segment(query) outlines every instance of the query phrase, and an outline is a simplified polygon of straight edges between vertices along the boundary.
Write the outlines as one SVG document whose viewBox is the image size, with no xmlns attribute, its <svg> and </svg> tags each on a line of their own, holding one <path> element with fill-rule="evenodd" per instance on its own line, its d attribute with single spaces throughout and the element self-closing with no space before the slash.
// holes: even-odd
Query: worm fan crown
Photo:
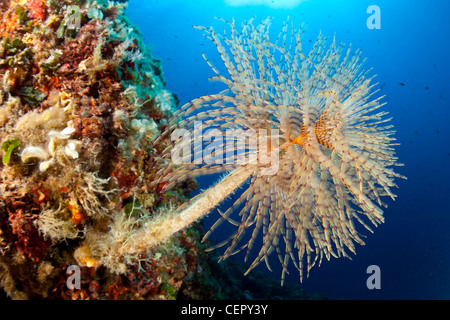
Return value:
<svg viewBox="0 0 450 320">
<path fill-rule="evenodd" d="M 390 168 L 398 164 L 394 152 L 394 132 L 384 111 L 380 111 L 382 97 L 374 98 L 371 81 L 363 70 L 359 51 L 354 52 L 333 40 L 329 46 L 326 39 L 320 35 L 307 55 L 303 50 L 301 40 L 302 30 L 290 30 L 286 22 L 275 43 L 269 41 L 270 20 L 266 19 L 255 27 L 251 20 L 237 29 L 234 22 L 228 23 L 231 30 L 228 34 L 220 35 L 211 28 L 198 27 L 215 44 L 230 77 L 225 77 L 207 60 L 216 75 L 213 79 L 223 82 L 228 88 L 222 92 L 195 99 L 178 110 L 168 127 L 169 132 L 178 127 L 193 130 L 195 121 L 201 121 L 205 129 L 278 130 L 279 134 L 270 136 L 268 143 L 278 156 L 278 170 L 270 176 L 261 172 L 267 166 L 257 163 L 236 164 L 223 152 L 223 164 L 211 163 L 201 165 L 194 163 L 178 165 L 170 163 L 160 173 L 168 189 L 185 178 L 231 170 L 233 177 L 248 178 L 245 189 L 232 206 L 223 213 L 206 235 L 207 238 L 222 222 L 227 221 L 236 227 L 235 232 L 217 246 L 227 246 L 223 254 L 223 259 L 244 249 L 246 260 L 252 248 L 259 246 L 259 251 L 250 266 L 249 271 L 264 261 L 270 270 L 269 255 L 275 252 L 282 266 L 282 282 L 291 260 L 303 278 L 304 271 L 321 262 L 323 258 L 348 256 L 348 251 L 355 252 L 355 243 L 364 244 L 354 224 L 356 220 L 370 231 L 370 224 L 377 225 L 383 221 L 382 196 L 396 197 L 390 189 L 395 186 L 394 177 L 401 177 Z M 192 141 L 193 155 L 201 155 L 211 142 L 204 142 L 200 149 Z M 250 152 L 246 146 L 242 152 Z"/>
</svg>

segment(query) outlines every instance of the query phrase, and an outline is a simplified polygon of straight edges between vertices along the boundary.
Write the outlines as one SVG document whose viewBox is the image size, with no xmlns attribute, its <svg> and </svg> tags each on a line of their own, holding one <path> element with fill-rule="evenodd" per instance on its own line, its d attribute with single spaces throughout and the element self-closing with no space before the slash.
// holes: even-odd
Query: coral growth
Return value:
<svg viewBox="0 0 450 320">
<path fill-rule="evenodd" d="M 188 230 L 161 246 L 145 252 L 116 256 L 114 244 L 125 243 L 129 235 L 148 220 L 173 205 L 177 206 L 185 200 L 195 184 L 182 184 L 178 192 L 172 192 L 167 197 L 161 194 L 155 179 L 158 154 L 169 145 L 167 140 L 153 141 L 159 136 L 174 108 L 176 99 L 165 88 L 159 61 L 152 58 L 136 28 L 132 26 L 124 14 L 125 4 L 102 1 L 47 1 L 41 0 L 11 1 L 1 5 L 0 38 L 0 136 L 2 163 L 0 167 L 0 265 L 1 285 L 11 298 L 120 299 L 163 299 L 174 298 L 182 284 L 205 263 L 190 257 L 201 251 L 196 229 Z M 81 289 L 71 291 L 66 285 L 66 269 L 73 264 L 81 266 Z"/>
</svg>

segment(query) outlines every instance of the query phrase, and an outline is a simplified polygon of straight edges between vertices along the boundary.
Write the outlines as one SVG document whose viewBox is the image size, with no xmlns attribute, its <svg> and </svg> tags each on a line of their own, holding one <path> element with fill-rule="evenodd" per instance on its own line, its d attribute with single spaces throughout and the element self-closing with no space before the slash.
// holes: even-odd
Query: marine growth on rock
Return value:
<svg viewBox="0 0 450 320">
<path fill-rule="evenodd" d="M 166 127 L 168 119 L 176 107 L 176 99 L 165 87 L 160 61 L 153 58 L 143 42 L 142 36 L 125 15 L 126 4 L 103 1 L 2 0 L 0 11 L 0 139 L 3 160 L 0 166 L 0 285 L 11 298 L 120 299 L 170 299 L 175 297 L 182 285 L 189 287 L 194 272 L 204 264 L 196 229 L 185 230 L 159 247 L 134 255 L 116 256 L 114 244 L 119 244 L 149 219 L 181 204 L 196 186 L 194 181 L 181 184 L 164 196 L 155 181 L 159 155 L 170 142 L 166 139 L 154 142 Z M 81 286 L 72 291 L 66 286 L 68 266 L 80 267 Z"/>
</svg>

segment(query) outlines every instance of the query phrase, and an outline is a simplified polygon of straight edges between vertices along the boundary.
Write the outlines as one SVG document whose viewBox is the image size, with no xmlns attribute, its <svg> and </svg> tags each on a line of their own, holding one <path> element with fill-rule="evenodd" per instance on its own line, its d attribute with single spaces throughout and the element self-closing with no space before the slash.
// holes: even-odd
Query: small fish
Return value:
<svg viewBox="0 0 450 320">
<path fill-rule="evenodd" d="M 405 83 L 400 82 L 398 83 L 402 86 L 405 86 Z"/>
</svg>

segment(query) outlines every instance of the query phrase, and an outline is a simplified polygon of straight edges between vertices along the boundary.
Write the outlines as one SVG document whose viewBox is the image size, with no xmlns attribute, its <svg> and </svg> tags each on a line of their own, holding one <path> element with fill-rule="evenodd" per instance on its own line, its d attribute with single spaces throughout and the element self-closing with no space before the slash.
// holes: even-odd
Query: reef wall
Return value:
<svg viewBox="0 0 450 320">
<path fill-rule="evenodd" d="M 126 4 L 102 1 L 11 0 L 2 2 L 0 10 L 0 137 L 2 162 L 0 166 L 0 285 L 9 297 L 16 299 L 54 298 L 75 299 L 173 299 L 182 289 L 186 298 L 212 298 L 214 293 L 208 283 L 209 270 L 196 225 L 179 233 L 169 241 L 145 254 L 130 256 L 115 256 L 115 249 L 126 242 L 129 235 L 147 220 L 168 211 L 186 201 L 196 184 L 193 180 L 181 184 L 169 192 L 161 193 L 161 187 L 154 180 L 159 164 L 158 154 L 169 145 L 165 139 L 158 139 L 177 103 L 177 98 L 165 88 L 160 62 L 153 58 L 143 42 L 142 36 L 124 14 Z M 71 265 L 79 266 L 81 279 L 79 287 L 71 290 L 66 286 L 70 275 L 67 271 Z"/>
</svg>

